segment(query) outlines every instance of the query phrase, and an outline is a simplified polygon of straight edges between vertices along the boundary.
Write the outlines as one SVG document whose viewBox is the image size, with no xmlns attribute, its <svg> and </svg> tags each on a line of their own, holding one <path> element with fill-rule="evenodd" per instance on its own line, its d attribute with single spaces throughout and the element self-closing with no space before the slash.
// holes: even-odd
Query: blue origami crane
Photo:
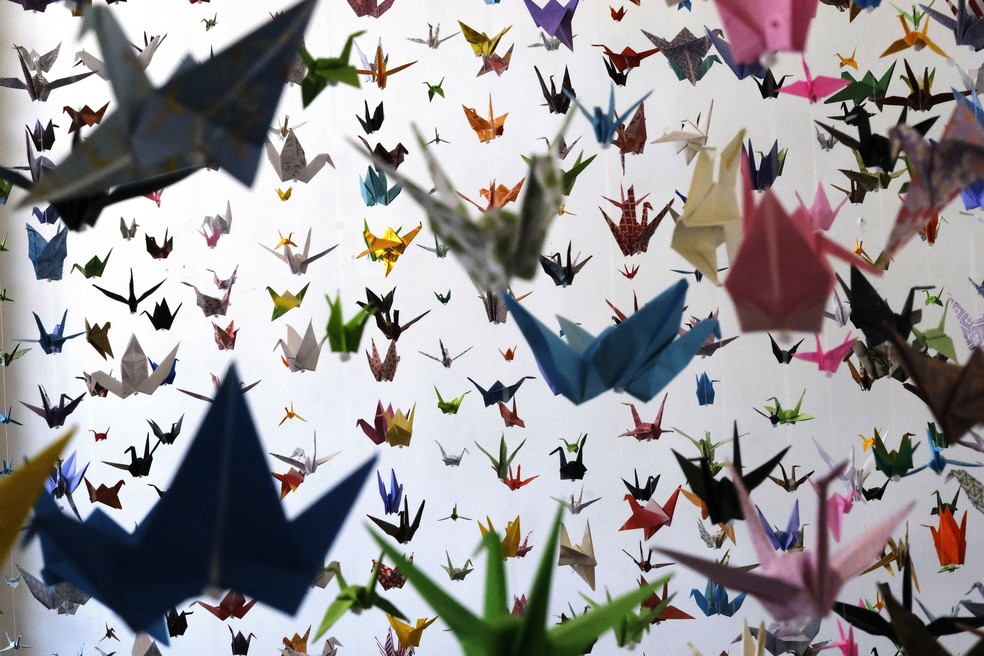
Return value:
<svg viewBox="0 0 984 656">
<path fill-rule="evenodd" d="M 75 146 L 67 159 L 37 181 L 22 204 L 35 204 L 39 199 L 56 200 L 89 197 L 122 186 L 185 171 L 193 171 L 208 166 L 223 168 L 244 185 L 250 185 L 255 176 L 268 131 L 284 87 L 284 74 L 296 60 L 299 45 L 316 0 L 304 0 L 285 12 L 276 21 L 268 21 L 221 52 L 197 65 L 188 60 L 161 88 L 154 88 L 141 66 L 128 39 L 110 12 L 98 6 L 86 12 L 82 31 L 94 30 L 101 46 L 106 68 L 117 102 L 117 111 L 104 119 L 88 138 Z"/>
<path fill-rule="evenodd" d="M 607 113 L 598 106 L 594 107 L 593 112 L 589 112 L 575 97 L 570 91 L 565 89 L 564 93 L 575 103 L 582 113 L 592 124 L 597 141 L 606 149 L 612 142 L 618 128 L 649 96 L 653 92 L 650 91 L 620 115 L 615 110 L 615 85 L 612 83 L 609 106 Z"/>
<path fill-rule="evenodd" d="M 710 379 L 706 372 L 702 372 L 696 379 L 696 394 L 699 406 L 710 405 L 714 403 L 715 395 L 715 390 L 712 383 L 720 381 Z"/>
<path fill-rule="evenodd" d="M 49 495 L 41 496 L 27 536 L 39 535 L 44 561 L 43 576 L 48 583 L 68 582 L 88 593 L 119 615 L 134 632 L 145 631 L 166 644 L 165 612 L 206 589 L 233 589 L 289 614 L 295 614 L 315 578 L 322 571 L 324 560 L 376 460 L 367 461 L 292 521 L 288 521 L 277 492 L 271 484 L 269 469 L 257 431 L 244 399 L 238 374 L 231 369 L 166 492 L 131 535 L 98 509 L 81 524 L 60 512 Z"/>
<path fill-rule="evenodd" d="M 906 477 L 928 468 L 940 476 L 949 464 L 960 467 L 981 467 L 983 463 L 949 459 L 943 453 L 943 449 L 947 447 L 947 444 L 933 422 L 929 422 L 927 430 L 927 437 L 931 454 L 928 463 L 919 467 L 912 469 L 905 474 Z"/>
<path fill-rule="evenodd" d="M 48 478 L 45 484 L 46 491 L 57 498 L 61 498 L 66 495 L 74 492 L 81 483 L 89 465 L 88 463 L 78 471 L 76 465 L 77 452 L 73 451 L 69 457 L 60 463 Z"/>
<path fill-rule="evenodd" d="M 984 179 L 978 179 L 961 191 L 961 198 L 964 204 L 966 210 L 971 210 L 984 206 Z"/>
<path fill-rule="evenodd" d="M 733 600 L 729 600 L 728 592 L 724 587 L 717 584 L 708 579 L 703 595 L 696 589 L 692 589 L 690 596 L 694 598 L 696 603 L 705 616 L 720 615 L 731 617 L 740 609 L 746 596 L 745 592 L 740 593 Z"/>
<path fill-rule="evenodd" d="M 57 231 L 50 241 L 46 240 L 31 225 L 26 225 L 28 236 L 28 255 L 33 265 L 37 280 L 62 280 L 64 260 L 67 256 L 67 238 L 68 230 L 64 228 Z"/>
<path fill-rule="evenodd" d="M 737 79 L 741 80 L 750 76 L 760 79 L 764 78 L 768 72 L 767 68 L 761 65 L 758 61 L 749 64 L 739 63 L 735 62 L 731 51 L 730 46 L 726 40 L 710 29 L 705 27 L 705 31 L 706 35 L 717 50 L 726 64 L 731 68 Z"/>
<path fill-rule="evenodd" d="M 399 514 L 403 493 L 403 485 L 399 484 L 395 475 L 395 471 L 391 468 L 391 477 L 390 490 L 388 491 L 378 471 L 377 472 L 377 478 L 380 495 L 384 504 L 384 514 Z"/>
<path fill-rule="evenodd" d="M 718 322 L 707 318 L 682 336 L 678 337 L 688 283 L 682 279 L 616 326 L 610 326 L 595 338 L 570 320 L 557 317 L 565 334 L 566 342 L 529 313 L 522 305 L 506 294 L 503 299 L 532 350 L 540 370 L 554 394 L 561 394 L 578 405 L 611 389 L 624 390 L 637 399 L 648 402 L 686 367 L 711 332 L 720 337 Z"/>
<path fill-rule="evenodd" d="M 41 348 L 46 354 L 61 353 L 64 344 L 67 340 L 83 335 L 85 331 L 66 336 L 64 334 L 67 316 L 67 308 L 64 313 L 61 322 L 55 325 L 54 330 L 49 333 L 36 313 L 32 313 L 35 319 L 39 334 L 39 339 L 23 339 L 19 341 L 38 343 Z"/>
<path fill-rule="evenodd" d="M 775 527 L 771 526 L 758 506 L 756 508 L 762 526 L 767 538 L 776 550 L 788 551 L 802 545 L 803 539 L 803 531 L 800 522 L 798 499 L 795 503 L 785 530 L 781 530 Z"/>
<path fill-rule="evenodd" d="M 360 178 L 360 188 L 363 199 L 367 207 L 371 207 L 377 205 L 388 205 L 399 195 L 402 190 L 402 185 L 396 182 L 392 187 L 388 188 L 388 181 L 384 172 L 377 172 L 371 165 L 367 170 L 367 174 L 364 178 Z"/>
</svg>

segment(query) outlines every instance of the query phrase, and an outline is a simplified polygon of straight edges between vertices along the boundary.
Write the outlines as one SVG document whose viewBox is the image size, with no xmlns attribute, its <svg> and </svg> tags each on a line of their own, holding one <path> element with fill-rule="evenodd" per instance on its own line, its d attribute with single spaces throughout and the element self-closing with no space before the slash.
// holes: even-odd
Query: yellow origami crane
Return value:
<svg viewBox="0 0 984 656">
<path fill-rule="evenodd" d="M 292 246 L 297 249 L 297 244 L 292 241 L 292 237 L 293 233 L 291 231 L 285 239 L 282 233 L 278 228 L 278 234 L 280 238 L 279 242 L 274 248 L 275 251 L 283 246 Z"/>
<path fill-rule="evenodd" d="M 479 116 L 477 110 L 461 105 L 464 111 L 467 119 L 471 127 L 476 133 L 481 143 L 485 143 L 489 142 L 497 137 L 502 135 L 504 130 L 504 123 L 508 113 L 495 117 L 494 115 L 491 96 L 490 93 L 489 100 L 488 120 Z"/>
<path fill-rule="evenodd" d="M 357 256 L 358 259 L 371 253 L 374 258 L 383 260 L 385 268 L 385 273 L 387 277 L 394 267 L 399 257 L 403 255 L 409 245 L 422 228 L 420 223 L 417 227 L 402 236 L 397 234 L 392 228 L 388 228 L 381 237 L 375 237 L 368 229 L 364 230 L 364 235 L 368 248 Z"/>
<path fill-rule="evenodd" d="M 40 494 L 44 492 L 45 481 L 59 460 L 59 455 L 73 435 L 74 429 L 68 431 L 33 458 L 19 467 L 11 474 L 0 478 L 0 497 L 3 501 L 2 510 L 0 514 L 0 560 L 5 560 L 11 549 L 19 537 L 25 520 Z"/>
<path fill-rule="evenodd" d="M 464 38 L 471 46 L 476 57 L 487 57 L 492 55 L 496 49 L 503 36 L 511 29 L 511 25 L 506 27 L 497 35 L 491 38 L 483 32 L 479 32 L 459 21 L 459 25 Z"/>
<path fill-rule="evenodd" d="M 835 53 L 839 60 L 839 68 L 850 67 L 854 68 L 855 70 L 859 70 L 858 65 L 855 58 L 857 50 L 856 46 L 851 56 L 847 57 L 840 55 L 840 53 Z"/>
<path fill-rule="evenodd" d="M 388 613 L 387 618 L 397 636 L 401 649 L 406 649 L 419 646 L 423 630 L 436 621 L 437 617 L 431 619 L 421 618 L 417 619 L 416 626 L 412 626 L 397 619 Z"/>
<path fill-rule="evenodd" d="M 273 301 L 274 305 L 271 321 L 275 320 L 290 310 L 300 306 L 310 283 L 308 283 L 296 294 L 286 290 L 283 294 L 278 294 L 273 288 L 266 287 Z"/>
<path fill-rule="evenodd" d="M 683 212 L 676 223 L 670 246 L 712 281 L 718 285 L 718 268 L 716 251 L 721 244 L 726 244 L 731 260 L 740 243 L 742 223 L 736 187 L 741 163 L 741 147 L 745 132 L 743 128 L 721 152 L 719 164 L 718 179 L 714 181 L 713 156 L 706 148 L 699 153 Z"/>
<path fill-rule="evenodd" d="M 516 519 L 507 523 L 506 534 L 502 541 L 502 547 L 504 558 L 516 557 L 518 552 L 521 531 L 520 522 L 520 517 L 517 515 Z M 488 515 L 486 518 L 488 526 L 483 526 L 479 520 L 478 523 L 483 538 L 488 532 L 496 532 Z"/>
<path fill-rule="evenodd" d="M 394 415 L 389 420 L 389 424 L 386 433 L 386 441 L 392 446 L 409 446 L 412 438 L 413 425 L 415 410 L 415 403 L 407 416 L 399 408 Z"/>
</svg>

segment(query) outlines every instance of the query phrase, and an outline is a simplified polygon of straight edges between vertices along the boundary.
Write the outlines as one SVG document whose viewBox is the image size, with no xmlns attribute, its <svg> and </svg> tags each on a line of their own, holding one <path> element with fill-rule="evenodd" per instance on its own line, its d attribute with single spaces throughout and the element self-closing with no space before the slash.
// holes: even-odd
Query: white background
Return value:
<svg viewBox="0 0 984 656">
<path fill-rule="evenodd" d="M 642 50 L 651 46 L 637 27 L 670 39 L 683 25 L 695 32 L 721 23 L 712 3 L 695 2 L 693 13 L 679 12 L 656 0 L 630 5 L 621 24 L 610 19 L 608 3 L 584 0 L 576 12 L 574 52 L 526 48 L 540 37 L 521 1 L 399 2 L 381 19 L 358 18 L 342 0 L 321 0 L 307 33 L 307 48 L 317 56 L 336 56 L 351 31 L 367 30 L 357 42 L 370 58 L 380 37 L 393 66 L 416 59 L 419 63 L 391 78 L 385 92 L 372 85 L 329 89 L 303 111 L 298 88 L 286 88 L 277 115 L 289 115 L 309 156 L 329 151 L 335 163 L 283 204 L 274 192 L 279 180 L 265 161 L 251 190 L 221 172 L 201 172 L 165 191 L 161 208 L 142 198 L 108 209 L 94 229 L 71 235 L 63 282 L 35 282 L 26 253 L 25 223 L 35 220 L 11 204 L 0 210 L 10 252 L 1 255 L 3 285 L 15 303 L 0 304 L 0 341 L 5 349 L 34 334 L 32 310 L 50 327 L 69 308 L 67 332 L 82 331 L 84 322 L 112 321 L 111 340 L 118 356 L 133 332 L 156 361 L 180 340 L 177 386 L 205 393 L 233 360 L 245 381 L 263 380 L 248 398 L 267 450 L 287 454 L 319 433 L 319 452 L 342 453 L 284 501 L 290 514 L 301 510 L 375 451 L 384 476 L 394 466 L 413 507 L 427 499 L 421 530 L 406 550 L 439 581 L 446 548 L 457 565 L 472 555 L 480 539 L 475 522 L 438 522 L 457 500 L 462 515 L 491 519 L 499 529 L 519 513 L 533 545 L 542 544 L 556 505 L 550 498 L 579 492 L 582 485 L 559 480 L 552 448 L 587 432 L 585 498 L 604 498 L 566 523 L 575 541 L 590 519 L 599 566 L 595 593 L 567 568 L 556 572 L 552 612 L 583 607 L 579 592 L 597 599 L 634 588 L 637 570 L 621 550 L 636 553 L 639 532 L 616 532 L 628 514 L 621 477 L 663 474 L 655 499 L 661 502 L 684 480 L 669 449 L 695 456 L 689 442 L 671 433 L 655 444 L 616 437 L 631 425 L 626 396 L 609 393 L 579 407 L 551 394 L 542 379 L 526 382 L 516 398 L 527 429 L 506 430 L 509 447 L 528 440 L 516 460 L 536 481 L 515 493 L 499 483 L 473 442 L 495 449 L 502 427 L 496 409 L 482 407 L 477 391 L 468 394 L 458 416 L 443 416 L 435 407 L 434 384 L 447 399 L 471 388 L 466 375 L 485 385 L 539 373 L 514 323 L 489 325 L 472 284 L 452 257 L 442 260 L 413 245 L 385 280 L 381 264 L 360 260 L 363 218 L 378 235 L 388 226 L 410 228 L 427 219 L 406 193 L 388 207 L 365 208 L 357 188 L 368 161 L 346 142 L 361 133 L 355 115 L 385 99 L 386 121 L 369 143 L 406 144 L 411 152 L 400 172 L 429 185 L 410 125 L 450 141 L 434 150 L 459 190 L 475 199 L 491 178 L 512 187 L 527 171 L 519 155 L 539 151 L 563 121 L 543 108 L 533 66 L 560 80 L 565 64 L 582 103 L 607 105 L 609 85 L 597 43 Z M 664 422 L 696 436 L 728 437 L 737 418 L 746 462 L 754 466 L 785 445 L 793 446 L 784 462 L 824 472 L 810 437 L 840 459 L 878 426 L 892 449 L 907 430 L 921 443 L 914 459 L 925 462 L 927 409 L 897 383 L 882 381 L 863 394 L 843 369 L 830 379 L 806 363 L 776 365 L 765 334 L 747 334 L 709 359 L 696 360 L 670 386 Z M 515 292 L 536 291 L 524 304 L 546 324 L 558 313 L 598 333 L 611 321 L 605 298 L 628 311 L 635 291 L 642 303 L 672 284 L 688 263 L 669 249 L 670 224 L 658 229 L 647 254 L 627 259 L 641 271 L 629 282 L 616 272 L 625 262 L 599 212 L 624 184 L 662 208 L 676 189 L 686 194 L 692 172 L 670 146 L 648 145 L 643 156 L 628 155 L 623 177 L 616 147 L 601 150 L 583 116 L 573 118 L 568 141 L 582 134 L 577 150 L 600 155 L 579 179 L 566 207 L 577 216 L 558 217 L 550 231 L 545 253 L 574 249 L 593 257 L 569 289 L 556 288 L 546 276 L 513 284 Z M 722 147 L 744 126 L 756 149 L 767 150 L 776 138 L 790 152 L 775 191 L 790 209 L 796 192 L 811 199 L 818 182 L 845 185 L 837 169 L 854 166 L 849 149 L 820 152 L 812 123 L 838 110 L 789 96 L 763 102 L 751 80 L 739 84 L 727 66 L 716 65 L 696 87 L 677 81 L 661 54 L 646 60 L 615 93 L 621 110 L 652 89 L 646 108 L 650 140 L 715 104 L 709 146 Z M 395 285 L 403 320 L 432 311 L 398 341 L 402 361 L 394 383 L 375 383 L 361 353 L 344 362 L 326 349 L 316 373 L 289 373 L 271 349 L 290 324 L 302 332 L 310 319 L 320 334 L 329 314 L 324 297 L 341 290 L 347 317 L 366 286 L 383 293 Z M 93 482 L 115 483 L 119 473 L 101 461 L 122 461 L 127 445 L 142 447 L 148 417 L 165 427 L 185 413 L 184 430 L 176 445 L 158 448 L 150 480 L 164 488 L 207 407 L 171 388 L 125 400 L 87 398 L 70 420 L 78 429 L 73 443 Z M 204 5 L 133 0 L 112 7 L 130 37 L 168 33 L 147 74 L 162 85 L 186 53 L 200 60 L 262 23 L 280 3 L 220 0 Z M 845 523 L 844 545 L 891 509 L 915 499 L 909 530 L 925 604 L 939 615 L 949 610 L 981 570 L 974 546 L 958 574 L 939 574 L 928 525 L 934 489 L 949 499 L 957 487 L 927 471 L 889 487 L 883 503 L 857 504 Z M 973 315 L 984 310 L 965 277 L 979 278 L 980 225 L 953 206 L 946 211 L 938 243 L 931 248 L 915 239 L 875 284 L 896 310 L 910 285 L 944 285 Z M 57 434 L 16 402 L 38 403 L 38 383 L 53 397 L 84 392 L 80 372 L 113 369 L 78 337 L 61 354 L 46 356 L 37 348 L 3 373 L 4 403 L 25 426 L 3 426 L 8 459 L 34 452 Z M 100 647 L 127 651 L 133 635 L 95 600 L 68 618 L 40 608 L 23 588 L 0 591 L 1 627 L 41 653 L 90 653 L 109 623 L 124 641 Z M 814 74 L 837 75 L 837 57 L 858 46 L 857 62 L 880 76 L 891 61 L 877 57 L 902 30 L 890 5 L 848 24 L 847 16 L 821 4 L 806 54 Z M 108 84 L 94 76 L 32 104 L 23 92 L 1 91 L 0 158 L 5 165 L 23 165 L 23 124 L 53 118 L 61 126 L 52 159 L 63 160 L 69 145 L 62 105 L 116 106 Z M 766 615 L 751 599 L 734 618 L 704 618 L 687 594 L 705 579 L 674 567 L 675 604 L 699 619 L 656 626 L 640 647 L 650 653 L 685 653 L 688 640 L 708 654 L 725 650 L 745 619 L 756 625 Z M 72 73 L 72 54 L 81 48 L 99 54 L 93 37 L 78 38 L 78 22 L 61 5 L 34 15 L 6 2 L 0 9 L 0 41 L 44 51 L 63 43 L 51 79 Z M 162 298 L 184 304 L 171 331 L 162 333 L 102 295 L 69 266 L 114 249 L 100 286 L 124 291 L 132 265 L 138 292 L 166 277 L 167 282 L 141 309 Z M 251 654 L 269 653 L 287 636 L 317 624 L 338 587 L 312 591 L 294 619 L 258 606 L 232 627 L 257 634 Z M 830 235 L 849 248 L 857 237 L 875 257 L 898 208 L 897 183 L 858 206 L 845 206 Z M 425 35 L 428 21 L 451 35 L 458 20 L 491 35 L 512 24 L 499 49 L 516 44 L 509 72 L 475 79 L 480 62 L 460 35 L 434 51 L 403 38 Z M 331 553 L 351 581 L 364 580 L 376 552 L 363 519 L 382 510 L 371 481 Z M 237 264 L 240 271 L 227 318 L 241 327 L 235 352 L 219 352 L 187 281 L 212 294 L 210 267 L 226 278 Z M 374 447 L 354 424 L 373 415 L 377 399 L 406 410 L 417 403 L 412 448 Z M 337 250 L 297 277 L 256 244 L 275 245 L 278 230 L 300 242 L 312 226 L 314 251 L 338 243 Z M 203 609 L 196 609 L 187 635 L 172 642 L 174 653 L 226 653 L 229 631 Z M 332 630 L 349 654 L 372 654 L 388 624 L 381 612 L 346 617 Z M 662 529 L 650 544 L 721 556 L 701 546 L 694 524 L 699 511 L 681 498 L 672 526 Z M 725 337 L 738 331 L 727 294 L 705 281 L 688 291 L 688 314 L 703 316 L 718 308 Z M 810 423 L 774 428 L 752 410 L 774 395 L 792 404 L 805 387 Z M 157 498 L 150 486 L 127 476 L 116 521 L 131 529 Z M 461 104 L 486 112 L 490 92 L 497 115 L 508 111 L 503 138 L 480 145 L 465 119 Z M 768 482 L 752 495 L 773 523 L 784 524 L 794 498 Z M 211 251 L 196 232 L 204 216 L 222 212 L 232 202 L 233 230 Z M 272 323 L 266 286 L 296 292 L 310 280 L 304 305 Z M 936 91 L 960 84 L 951 65 L 928 51 L 906 53 L 916 71 L 936 66 Z M 468 580 L 444 584 L 458 599 L 479 607 L 485 566 L 480 558 Z M 525 592 L 542 550 L 535 547 L 527 559 L 507 562 L 510 592 Z M 457 645 L 439 622 L 425 632 L 420 653 L 457 654 Z M 981 61 L 934 23 L 929 34 L 967 70 Z M 873 598 L 877 581 L 899 582 L 882 571 L 851 582 L 839 599 Z M 167 228 L 176 250 L 168 260 L 150 260 L 143 248 L 144 231 L 159 238 Z M 714 406 L 696 407 L 693 378 L 704 371 L 719 382 Z M 429 611 L 409 587 L 388 595 L 409 617 L 427 617 Z M 815 496 L 807 485 L 797 493 L 810 544 L 816 534 Z M 453 354 L 475 346 L 448 371 L 416 352 L 438 353 L 439 337 Z M 753 562 L 746 526 L 739 524 L 731 563 Z M 451 451 L 469 450 L 460 469 L 442 466 L 435 438 Z M 15 551 L 9 562 L 40 569 L 37 543 Z M 780 53 L 774 71 L 802 78 L 799 55 Z M 117 228 L 120 215 L 139 223 L 138 239 L 122 243 Z M 447 97 L 428 103 L 424 83 L 443 79 Z M 841 342 L 847 331 L 827 322 L 821 339 L 826 346 Z M 12 49 L 0 59 L 0 76 L 20 75 Z M 980 517 L 970 508 L 968 543 L 975 546 L 981 538 Z M 387 340 L 370 324 L 361 345 L 385 348 Z M 952 316 L 947 323 L 963 362 L 967 352 Z M 654 416 L 662 395 L 638 407 L 645 420 Z M 304 419 L 277 425 L 290 402 Z M 884 132 L 898 111 L 889 108 L 874 124 Z M 88 430 L 109 428 L 110 440 L 96 444 Z M 923 327 L 937 324 L 942 309 L 929 307 Z M 860 636 L 863 652 L 890 644 Z M 520 354 L 509 364 L 497 352 L 516 345 Z M 432 295 L 451 288 L 453 300 L 444 307 Z M 820 637 L 837 637 L 833 619 L 825 621 Z M 83 515 L 91 511 L 82 486 L 76 497 Z M 615 650 L 609 634 L 592 653 Z M 218 25 L 207 33 L 201 20 L 217 14 Z M 433 245 L 427 225 L 414 243 Z M 897 79 L 891 91 L 907 93 Z"/>
</svg>

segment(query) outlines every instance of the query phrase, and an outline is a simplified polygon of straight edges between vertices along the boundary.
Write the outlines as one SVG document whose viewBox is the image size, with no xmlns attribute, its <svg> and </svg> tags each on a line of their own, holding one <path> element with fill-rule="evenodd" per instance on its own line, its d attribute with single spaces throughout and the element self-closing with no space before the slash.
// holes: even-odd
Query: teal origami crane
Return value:
<svg viewBox="0 0 984 656">
<path fill-rule="evenodd" d="M 377 205 L 388 205 L 399 195 L 402 190 L 402 184 L 396 183 L 390 188 L 385 172 L 376 172 L 372 166 L 369 166 L 365 178 L 360 178 L 360 190 L 364 201 L 367 207 L 371 207 Z"/>
<path fill-rule="evenodd" d="M 39 535 L 44 559 L 43 575 L 47 583 L 68 582 L 91 595 L 121 617 L 134 632 L 145 631 L 166 644 L 165 612 L 207 589 L 233 589 L 289 614 L 295 613 L 324 564 L 324 559 L 374 465 L 375 458 L 361 465 L 292 521 L 287 520 L 278 493 L 270 483 L 269 465 L 244 397 L 237 372 L 231 369 L 166 492 L 131 535 L 98 509 L 81 523 L 61 512 L 50 495 L 40 497 L 28 535 Z"/>
<path fill-rule="evenodd" d="M 507 294 L 502 295 L 507 307 L 514 315 L 518 326 L 532 349 L 540 370 L 554 394 L 561 394 L 576 404 L 580 404 L 610 389 L 622 390 L 647 403 L 686 366 L 711 333 L 721 338 L 717 320 L 706 319 L 678 338 L 688 283 L 682 280 L 658 296 L 617 326 L 610 326 L 597 337 L 592 336 L 572 321 L 558 317 L 566 342 L 529 313 L 526 309 Z"/>
<path fill-rule="evenodd" d="M 284 75 L 296 58 L 299 45 L 316 0 L 304 0 L 285 12 L 275 21 L 268 21 L 226 49 L 198 65 L 189 60 L 160 88 L 153 87 L 124 33 L 110 12 L 99 7 L 86 12 L 83 31 L 94 30 L 100 43 L 107 70 L 117 101 L 117 111 L 102 122 L 87 139 L 76 145 L 68 158 L 40 179 L 22 203 L 30 205 L 43 198 L 50 201 L 98 195 L 113 188 L 182 171 L 192 171 L 209 166 L 223 168 L 244 185 L 252 184 L 284 84 Z"/>
</svg>

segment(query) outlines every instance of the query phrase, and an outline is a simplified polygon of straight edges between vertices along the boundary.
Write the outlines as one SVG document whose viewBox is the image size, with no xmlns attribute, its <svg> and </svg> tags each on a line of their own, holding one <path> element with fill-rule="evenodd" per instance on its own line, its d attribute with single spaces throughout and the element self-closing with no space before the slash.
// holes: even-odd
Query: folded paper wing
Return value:
<svg viewBox="0 0 984 656">
<path fill-rule="evenodd" d="M 565 342 L 508 295 L 503 295 L 504 301 L 516 318 L 517 323 L 534 353 L 541 372 L 554 393 L 563 395 L 576 404 L 580 404 L 613 388 L 626 391 L 640 400 L 649 401 L 679 373 L 683 370 L 711 332 L 720 337 L 717 321 L 712 319 L 704 320 L 677 340 L 688 283 L 683 279 L 651 301 L 626 320 L 594 337 L 570 321 L 557 317 L 567 338 Z"/>
<path fill-rule="evenodd" d="M 131 535 L 98 509 L 83 524 L 62 513 L 47 494 L 36 505 L 30 531 L 40 537 L 45 564 L 42 574 L 48 583 L 67 581 L 88 593 L 119 615 L 134 631 L 145 630 L 163 643 L 168 639 L 163 619 L 168 609 L 207 589 L 231 588 L 289 614 L 296 611 L 323 564 L 326 555 L 375 462 L 369 460 L 290 522 L 270 481 L 269 467 L 235 370 L 231 369 L 166 493 Z"/>
<path fill-rule="evenodd" d="M 717 584 L 753 595 L 777 621 L 827 615 L 831 610 L 837 595 L 844 584 L 864 570 L 877 555 L 896 526 L 913 507 L 909 504 L 866 532 L 852 544 L 831 556 L 829 549 L 828 516 L 826 490 L 830 483 L 841 474 L 842 466 L 837 467 L 816 485 L 820 502 L 818 511 L 817 548 L 810 550 L 776 553 L 760 523 L 754 520 L 756 511 L 739 476 L 734 474 L 735 484 L 745 517 L 752 518 L 747 525 L 760 565 L 758 572 L 749 572 L 692 556 L 688 553 L 662 549 L 658 550 L 686 566 L 701 572 Z"/>
</svg>

